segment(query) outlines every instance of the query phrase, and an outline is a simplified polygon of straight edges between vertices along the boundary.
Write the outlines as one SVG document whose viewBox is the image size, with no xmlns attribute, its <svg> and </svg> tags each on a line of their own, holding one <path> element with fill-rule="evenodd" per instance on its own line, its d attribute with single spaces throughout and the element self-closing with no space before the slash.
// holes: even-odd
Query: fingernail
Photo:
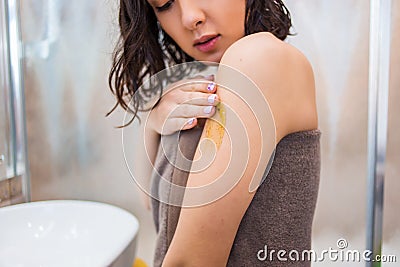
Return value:
<svg viewBox="0 0 400 267">
<path fill-rule="evenodd" d="M 209 91 L 213 91 L 216 85 L 214 84 L 216 83 L 209 83 L 207 87 L 208 92 Z"/>
<path fill-rule="evenodd" d="M 214 104 L 215 101 L 217 96 L 216 94 L 211 94 L 213 95 L 208 96 L 208 101 L 210 104 Z"/>
<path fill-rule="evenodd" d="M 213 106 L 208 106 L 204 108 L 204 113 L 209 114 L 211 113 Z"/>
<path fill-rule="evenodd" d="M 192 125 L 193 124 L 195 119 L 193 118 L 192 118 L 188 120 L 187 123 L 188 125 Z"/>
</svg>

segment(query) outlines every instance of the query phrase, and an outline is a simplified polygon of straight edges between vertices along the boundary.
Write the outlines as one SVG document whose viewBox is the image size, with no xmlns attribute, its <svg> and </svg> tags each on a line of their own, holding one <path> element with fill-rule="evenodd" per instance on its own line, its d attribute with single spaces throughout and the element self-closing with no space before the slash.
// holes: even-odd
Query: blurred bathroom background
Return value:
<svg viewBox="0 0 400 267">
<path fill-rule="evenodd" d="M 19 0 L 23 56 L 22 61 L 25 101 L 28 154 L 32 201 L 53 199 L 78 199 L 105 202 L 121 207 L 133 213 L 140 220 L 140 228 L 137 255 L 148 263 L 152 262 L 156 235 L 150 211 L 146 210 L 141 203 L 137 188 L 128 171 L 122 150 L 122 130 L 114 128 L 123 123 L 124 112 L 120 109 L 106 119 L 105 114 L 114 106 L 114 99 L 109 90 L 107 82 L 113 48 L 118 38 L 117 12 L 117 1 L 107 0 Z M 367 0 L 285 0 L 292 14 L 295 36 L 289 37 L 288 42 L 299 48 L 310 59 L 315 72 L 319 118 L 319 127 L 322 132 L 322 164 L 320 190 L 313 232 L 313 248 L 318 251 L 331 247 L 336 248 L 336 241 L 340 238 L 346 238 L 350 249 L 364 250 L 366 242 L 368 114 L 369 36 L 370 4 Z M 393 0 L 392 11 L 388 130 L 385 178 L 383 230 L 383 254 L 393 254 L 400 258 L 400 179 L 400 104 L 400 37 L 400 0 Z M 124 128 L 124 135 L 131 136 L 125 145 L 125 149 L 135 150 L 135 126 Z M 320 262 L 312 266 L 364 266 L 364 263 Z M 389 263 L 382 266 L 396 266 Z"/>
</svg>

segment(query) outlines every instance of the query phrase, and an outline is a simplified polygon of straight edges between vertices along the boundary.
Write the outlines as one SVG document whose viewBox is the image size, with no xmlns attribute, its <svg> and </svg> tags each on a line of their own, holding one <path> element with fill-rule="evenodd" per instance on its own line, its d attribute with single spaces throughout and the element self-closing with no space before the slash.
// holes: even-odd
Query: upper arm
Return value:
<svg viewBox="0 0 400 267">
<path fill-rule="evenodd" d="M 238 228 L 242 218 L 255 194 L 253 190 L 259 183 L 266 168 L 269 159 L 273 152 L 277 138 L 282 133 L 276 132 L 274 120 L 270 105 L 267 101 L 269 88 L 275 86 L 279 83 L 275 64 L 280 64 L 270 54 L 254 54 L 254 48 L 260 45 L 260 40 L 245 40 L 237 43 L 226 52 L 222 60 L 217 74 L 218 92 L 225 111 L 225 119 L 217 112 L 216 119 L 225 123 L 225 129 L 221 133 L 218 126 L 209 119 L 206 124 L 194 158 L 208 159 L 213 158 L 213 162 L 204 170 L 190 173 L 185 194 L 181 211 L 176 231 L 165 259 L 164 266 L 207 266 L 225 266 Z M 214 152 L 211 146 L 207 145 L 209 138 L 221 146 Z M 186 206 L 199 206 L 189 208 Z"/>
</svg>

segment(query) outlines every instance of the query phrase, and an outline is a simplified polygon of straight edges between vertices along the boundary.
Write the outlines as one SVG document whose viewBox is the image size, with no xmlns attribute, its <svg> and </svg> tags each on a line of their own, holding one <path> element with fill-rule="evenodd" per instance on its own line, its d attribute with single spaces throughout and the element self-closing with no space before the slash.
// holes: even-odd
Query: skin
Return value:
<svg viewBox="0 0 400 267">
<path fill-rule="evenodd" d="M 164 30 L 187 54 L 200 61 L 206 61 L 219 62 L 227 48 L 233 43 L 244 36 L 245 0 L 204 0 L 200 1 L 186 0 L 171 1 L 163 0 L 148 0 L 153 8 L 159 22 Z M 214 50 L 206 53 L 200 51 L 193 46 L 194 41 L 202 36 L 213 34 L 220 34 L 221 38 Z M 168 6 L 168 9 L 159 12 L 159 7 Z"/>
<path fill-rule="evenodd" d="M 260 170 L 264 170 L 267 163 L 268 157 L 258 162 L 261 153 L 262 141 L 264 141 L 263 151 L 271 153 L 277 143 L 286 135 L 292 132 L 314 129 L 318 127 L 315 108 L 314 81 L 311 68 L 305 58 L 294 48 L 278 40 L 269 34 L 262 33 L 246 37 L 236 43 L 226 51 L 221 63 L 234 67 L 252 79 L 268 100 L 274 120 L 267 122 L 267 130 L 257 131 L 258 122 L 252 117 L 253 111 L 240 100 L 228 91 L 219 89 L 219 93 L 222 103 L 236 108 L 234 113 L 226 109 L 226 127 L 229 132 L 242 126 L 239 122 L 231 120 L 236 116 L 236 112 L 240 114 L 246 129 L 251 129 L 246 137 L 250 144 L 248 151 L 248 162 L 238 184 L 227 194 L 216 201 L 200 207 L 192 208 L 182 208 L 175 234 L 164 261 L 163 266 L 226 266 L 232 245 L 241 220 L 245 212 L 254 196 L 255 192 L 249 192 L 249 186 L 252 180 L 260 181 Z M 187 187 L 203 186 L 219 179 L 227 181 L 238 177 L 224 175 L 227 167 L 233 169 L 233 173 L 241 173 L 243 166 L 229 165 L 228 159 L 231 153 L 243 154 L 243 148 L 241 142 L 230 145 L 229 139 L 224 135 L 221 146 L 216 155 L 213 164 L 203 172 L 190 174 L 188 180 Z M 217 81 L 223 84 L 230 84 L 232 89 L 242 95 L 259 89 L 255 87 L 244 87 L 246 80 L 238 80 L 232 81 L 231 75 L 224 75 L 224 70 L 220 71 Z M 185 194 L 184 204 L 192 201 L 191 196 Z M 201 154 L 198 148 L 194 158 Z M 243 136 L 239 136 L 235 139 L 246 140 Z M 285 73 L 286 79 L 281 79 L 281 74 Z M 200 141 L 206 137 L 204 131 Z M 187 250 L 188 246 L 195 249 Z M 243 161 L 247 160 L 244 155 Z"/>
<path fill-rule="evenodd" d="M 162 27 L 185 52 L 197 60 L 204 61 L 219 62 L 227 48 L 233 43 L 244 36 L 244 20 L 245 0 L 222 0 L 216 1 L 210 0 L 196 1 L 184 1 L 148 0 L 149 4 L 153 7 L 155 13 Z M 171 134 L 179 130 L 187 130 L 196 126 L 199 118 L 211 118 L 218 111 L 213 121 L 207 122 L 206 129 L 208 133 L 207 137 L 213 140 L 217 145 L 222 143 L 222 137 L 224 133 L 221 126 L 225 120 L 224 109 L 221 105 L 218 109 L 212 108 L 210 113 L 205 113 L 204 109 L 211 105 L 208 101 L 209 94 L 216 94 L 216 88 L 212 91 L 207 91 L 207 85 L 203 83 L 196 85 L 194 89 L 190 87 L 180 87 L 163 96 L 159 105 L 149 114 L 142 115 L 149 118 L 145 130 L 142 124 L 138 132 L 155 132 L 159 134 Z M 215 50 L 205 53 L 201 52 L 193 46 L 194 40 L 204 35 L 220 34 L 221 38 Z M 135 164 L 133 169 L 138 170 L 135 174 L 139 180 L 144 180 L 151 175 L 154 156 L 150 155 L 151 160 L 150 164 Z M 138 151 L 155 151 L 160 137 L 153 133 L 149 134 L 155 138 L 147 143 L 149 147 L 145 148 L 142 144 L 138 144 Z M 149 195 L 140 191 L 142 201 L 146 208 L 150 211 Z M 160 12 L 157 8 L 170 5 L 168 9 Z M 216 106 L 219 102 L 219 96 L 217 95 L 212 106 Z M 148 181 L 140 183 L 148 185 L 143 189 L 149 193 Z M 182 102 L 189 99 L 196 99 L 196 102 Z M 147 156 L 146 152 L 140 153 L 138 157 Z M 213 81 L 209 77 L 200 81 Z M 172 111 L 176 112 L 174 116 L 170 115 Z M 224 13 L 217 11 L 224 9 Z"/>
<path fill-rule="evenodd" d="M 226 113 L 224 105 L 222 103 L 216 106 L 216 113 L 212 120 L 208 120 L 204 128 L 205 133 L 205 137 L 212 140 L 212 141 L 216 146 L 216 147 L 218 151 L 222 143 L 223 137 L 225 133 L 226 121 Z"/>
<path fill-rule="evenodd" d="M 215 82 L 226 85 L 232 90 L 217 88 L 220 102 L 233 109 L 225 109 L 226 131 L 231 132 L 222 136 L 211 120 L 207 120 L 199 145 L 211 135 L 217 136 L 215 140 L 219 139 L 219 150 L 215 152 L 196 150 L 195 158 L 216 156 L 213 162 L 206 170 L 189 174 L 187 188 L 204 186 L 219 179 L 223 181 L 238 180 L 236 186 L 217 200 L 195 208 L 182 208 L 176 231 L 162 266 L 226 266 L 232 244 L 241 220 L 255 193 L 248 190 L 252 180 L 259 181 L 262 172 L 267 164 L 269 157 L 261 157 L 264 150 L 269 156 L 278 142 L 288 133 L 319 128 L 316 110 L 314 80 L 312 69 L 306 58 L 295 48 L 279 40 L 269 33 L 260 33 L 243 37 L 244 6 L 246 1 L 229 0 L 211 1 L 178 0 L 170 2 L 170 9 L 156 14 L 164 30 L 181 46 L 184 51 L 196 59 L 218 62 L 233 67 L 254 81 L 254 86 L 249 85 L 249 79 L 232 78 L 226 69 L 220 68 Z M 264 128 L 260 129 L 254 114 L 256 107 L 247 105 L 236 93 L 245 99 L 249 99 L 260 91 L 268 101 L 271 113 L 266 116 Z M 193 40 L 206 33 L 221 33 L 221 41 L 215 50 L 205 53 L 198 51 L 193 45 Z M 243 166 L 231 166 L 229 160 L 232 153 L 236 155 L 243 155 Z M 192 203 L 196 195 L 184 194 L 184 205 Z M 149 1 L 155 9 L 165 4 L 165 0 Z M 237 131 L 242 125 L 246 129 L 252 129 L 245 136 Z M 227 167 L 242 176 L 225 175 Z M 233 140 L 248 140 L 249 147 L 245 147 L 245 142 L 231 142 L 230 136 Z M 153 147 L 158 144 L 154 140 Z M 161 100 L 160 107 L 164 106 Z"/>
<path fill-rule="evenodd" d="M 157 105 L 150 114 L 149 127 L 160 134 L 169 135 L 179 130 L 185 130 L 193 128 L 197 122 L 197 118 L 211 118 L 215 113 L 216 107 L 219 102 L 219 97 L 216 93 L 216 86 L 210 92 L 207 88 L 210 83 L 214 83 L 212 78 L 197 78 L 199 79 L 194 79 L 182 81 L 172 84 L 170 89 L 165 91 L 161 101 L 161 105 Z M 207 114 L 204 110 L 209 107 L 212 107 L 211 112 Z M 211 104 L 209 98 L 212 97 L 213 101 Z"/>
<path fill-rule="evenodd" d="M 182 1 L 150 0 L 149 2 L 153 8 L 159 22 L 164 31 L 170 35 L 181 48 L 185 52 L 197 60 L 204 61 L 219 62 L 227 49 L 231 45 L 236 41 L 244 36 L 245 0 L 223 0 L 217 1 L 213 0 L 197 1 Z M 198 107 L 192 106 L 192 110 L 191 114 L 198 112 L 195 117 L 210 117 L 215 114 L 213 121 L 208 121 L 205 127 L 206 137 L 212 140 L 219 149 L 224 134 L 225 120 L 226 120 L 223 105 L 219 105 L 217 109 L 213 108 L 210 114 L 200 114 Z M 207 35 L 215 35 L 217 34 L 221 36 L 215 48 L 208 52 L 202 52 L 194 46 L 195 40 Z M 175 119 L 175 123 L 169 122 L 176 127 L 166 127 L 158 131 L 170 134 L 181 129 L 189 129 L 195 126 L 196 121 L 190 121 L 190 124 L 182 124 L 189 121 L 191 118 L 189 120 Z M 165 117 L 155 110 L 154 120 Z M 178 114 L 181 104 L 174 107 Z M 165 103 L 164 107 L 173 107 Z M 158 121 L 155 125 L 164 125 Z M 198 96 L 204 98 L 209 96 Z M 225 10 L 221 13 L 219 10 Z M 170 97 L 171 102 L 173 102 L 172 98 Z"/>
</svg>

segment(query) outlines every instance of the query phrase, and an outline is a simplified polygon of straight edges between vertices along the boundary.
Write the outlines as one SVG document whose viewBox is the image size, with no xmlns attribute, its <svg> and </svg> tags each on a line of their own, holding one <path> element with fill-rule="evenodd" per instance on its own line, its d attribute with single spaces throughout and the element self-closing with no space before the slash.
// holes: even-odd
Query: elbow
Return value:
<svg viewBox="0 0 400 267">
<path fill-rule="evenodd" d="M 170 246 L 163 260 L 162 267 L 189 267 L 189 265 L 184 253 L 174 253 L 170 250 L 173 250 L 173 248 L 174 247 Z"/>
<path fill-rule="evenodd" d="M 226 266 L 226 262 L 225 264 L 213 262 L 206 261 L 197 259 L 194 256 L 192 259 L 180 257 L 181 256 L 177 255 L 167 257 L 168 255 L 164 258 L 163 264 L 162 262 L 162 267 L 202 267 L 207 266 L 224 267 Z"/>
<path fill-rule="evenodd" d="M 189 266 L 182 258 L 172 257 L 167 257 L 167 255 L 164 259 L 163 264 L 162 262 L 162 267 L 189 267 Z"/>
</svg>

